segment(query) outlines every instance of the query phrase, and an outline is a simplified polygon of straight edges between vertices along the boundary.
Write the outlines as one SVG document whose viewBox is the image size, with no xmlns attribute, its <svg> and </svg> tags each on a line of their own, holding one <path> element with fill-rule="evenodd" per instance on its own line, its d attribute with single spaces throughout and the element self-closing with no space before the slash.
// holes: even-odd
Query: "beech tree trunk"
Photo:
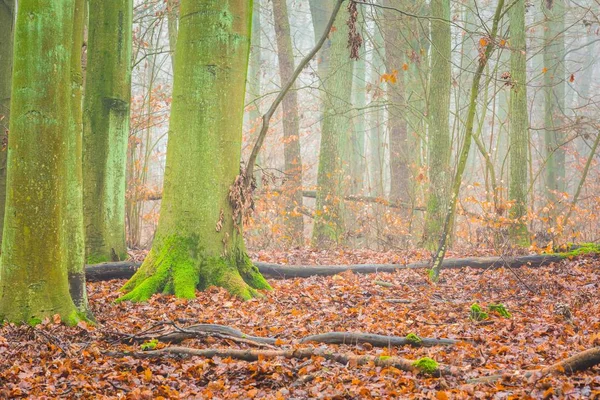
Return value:
<svg viewBox="0 0 600 400">
<path fill-rule="evenodd" d="M 444 22 L 450 20 L 450 0 L 431 0 L 431 16 L 442 20 L 431 20 L 431 34 L 432 50 L 431 57 L 429 99 L 429 141 L 428 146 L 429 178 L 430 182 L 428 191 L 427 210 L 425 225 L 424 240 L 425 245 L 430 248 L 435 248 L 444 228 L 444 217 L 447 213 L 450 200 L 452 173 L 450 166 L 451 148 L 449 121 L 450 96 L 452 80 L 451 71 L 451 31 L 449 22 Z"/>
<path fill-rule="evenodd" d="M 86 255 L 88 263 L 122 260 L 127 258 L 125 230 L 126 159 L 129 130 L 129 120 L 131 85 L 132 17 L 132 2 L 128 0 L 90 0 L 90 11 L 88 45 L 88 66 L 87 70 L 84 111 L 83 158 L 85 233 L 86 237 Z"/>
<path fill-rule="evenodd" d="M 347 161 L 349 153 L 345 152 L 349 138 L 351 114 L 347 113 L 351 103 L 351 97 L 353 65 L 347 48 L 348 38 L 348 27 L 346 23 L 349 16 L 347 8 L 343 7 L 337 17 L 335 24 L 336 29 L 330 32 L 329 37 L 331 42 L 330 57 L 326 70 L 324 106 L 318 169 L 316 209 L 313 234 L 313 246 L 321 248 L 331 246 L 342 242 L 345 229 L 342 185 L 344 180 L 342 161 Z M 330 10 L 327 15 L 331 15 Z"/>
<path fill-rule="evenodd" d="M 303 215 L 298 211 L 303 209 L 302 186 L 302 162 L 300 149 L 298 103 L 298 97 L 294 84 L 282 100 L 283 123 L 284 169 L 286 176 L 282 193 L 285 197 L 285 224 L 286 230 L 285 235 L 288 242 L 294 246 L 300 246 L 304 244 L 303 235 L 304 226 Z M 273 0 L 273 8 L 275 27 L 275 34 L 277 43 L 280 78 L 282 85 L 290 80 L 294 71 L 294 58 L 286 0 Z"/>
<path fill-rule="evenodd" d="M 2 229 L 4 221 L 4 216 L 6 200 L 6 179 L 7 145 L 10 115 L 11 84 L 12 80 L 13 45 L 14 25 L 15 0 L 5 0 L 0 8 L 0 110 L 0 244 L 2 239 Z"/>
<path fill-rule="evenodd" d="M 510 117 L 510 171 L 509 200 L 514 201 L 514 205 L 510 208 L 510 217 L 514 220 L 510 230 L 512 243 L 528 247 L 529 239 L 527 224 L 527 177 L 528 159 L 529 125 L 527 108 L 526 67 L 525 9 L 525 0 L 519 0 L 509 11 L 510 23 L 511 63 L 511 72 Z"/>
<path fill-rule="evenodd" d="M 10 140 L 8 158 L 8 191 L 2 248 L 0 282 L 0 319 L 18 323 L 24 322 L 34 324 L 41 322 L 44 318 L 58 314 L 65 323 L 76 324 L 83 316 L 77 309 L 69 293 L 68 270 L 70 266 L 83 261 L 74 259 L 76 252 L 68 250 L 72 246 L 83 246 L 83 235 L 69 231 L 74 216 L 70 215 L 77 192 L 82 190 L 71 177 L 77 175 L 74 152 L 80 132 L 73 120 L 79 118 L 72 112 L 74 79 L 71 69 L 72 57 L 81 57 L 81 53 L 73 54 L 75 1 L 20 0 L 16 24 L 13 87 L 11 105 Z"/>
<path fill-rule="evenodd" d="M 180 8 L 180 21 L 177 44 L 171 117 L 160 219 L 152 249 L 141 267 L 122 289 L 127 292 L 120 300 L 144 301 L 156 293 L 171 293 L 180 298 L 194 298 L 196 288 L 204 289 L 212 285 L 223 287 L 244 300 L 258 295 L 256 289 L 270 289 L 269 285 L 251 262 L 246 253 L 242 233 L 240 210 L 245 199 L 239 191 L 229 191 L 235 181 L 240 189 L 244 185 L 243 178 L 239 176 L 245 87 L 250 39 L 252 10 L 250 2 L 243 0 L 182 0 Z"/>
</svg>

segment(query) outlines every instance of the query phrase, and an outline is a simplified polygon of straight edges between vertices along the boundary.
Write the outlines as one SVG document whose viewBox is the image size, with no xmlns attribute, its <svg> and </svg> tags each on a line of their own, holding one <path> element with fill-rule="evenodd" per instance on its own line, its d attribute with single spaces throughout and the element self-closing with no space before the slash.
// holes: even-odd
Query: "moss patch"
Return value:
<svg viewBox="0 0 600 400">
<path fill-rule="evenodd" d="M 412 365 L 417 368 L 420 372 L 431 375 L 435 374 L 438 371 L 439 365 L 436 361 L 430 358 L 426 357 L 414 361 Z"/>
<path fill-rule="evenodd" d="M 488 305 L 488 310 L 491 312 L 495 312 L 499 314 L 501 316 L 507 318 L 511 318 L 512 315 L 510 313 L 503 304 L 492 304 Z"/>
<path fill-rule="evenodd" d="M 422 343 L 422 339 L 417 335 L 413 333 L 409 333 L 406 337 L 406 338 L 411 345 L 416 346 L 420 346 Z"/>
<path fill-rule="evenodd" d="M 145 342 L 140 345 L 141 350 L 145 351 L 152 350 L 156 349 L 156 348 L 158 344 L 158 340 L 157 339 L 153 339 L 149 341 L 147 341 Z"/>
<path fill-rule="evenodd" d="M 482 308 L 476 303 L 475 303 L 471 305 L 469 317 L 474 321 L 482 321 L 488 319 L 489 317 L 488 313 L 482 310 Z"/>
<path fill-rule="evenodd" d="M 600 253 L 600 244 L 594 243 L 583 243 L 579 245 L 568 244 L 563 247 L 559 247 L 559 250 L 565 250 L 562 252 L 557 252 L 558 255 L 565 258 L 571 258 L 583 255 L 590 254 L 595 254 Z"/>
</svg>

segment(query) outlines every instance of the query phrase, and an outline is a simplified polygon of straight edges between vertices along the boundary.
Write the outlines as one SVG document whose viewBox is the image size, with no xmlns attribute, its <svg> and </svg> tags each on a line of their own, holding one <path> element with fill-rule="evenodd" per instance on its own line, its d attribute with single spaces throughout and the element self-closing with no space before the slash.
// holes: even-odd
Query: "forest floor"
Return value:
<svg viewBox="0 0 600 400">
<path fill-rule="evenodd" d="M 581 351 L 600 345 L 600 259 L 588 256 L 566 261 L 546 267 L 490 270 L 443 270 L 441 282 L 435 286 L 429 284 L 424 270 L 404 270 L 394 273 L 359 275 L 348 272 L 334 276 L 270 281 L 274 289 L 263 298 L 242 302 L 220 289 L 212 288 L 189 301 L 176 299 L 170 296 L 154 296 L 149 302 L 140 304 L 114 302 L 124 281 L 88 283 L 90 306 L 98 322 L 94 328 L 83 324 L 69 328 L 50 320 L 37 327 L 6 325 L 0 329 L 0 398 L 118 398 L 141 399 L 178 398 L 235 399 L 294 399 L 317 398 L 335 399 L 408 398 L 449 399 L 600 398 L 600 366 L 573 374 L 528 374 L 524 371 L 545 367 Z M 263 358 L 250 362 L 223 357 L 206 358 L 162 356 L 148 359 L 140 356 L 142 348 L 155 347 L 152 342 L 125 343 L 124 338 L 152 328 L 173 329 L 200 323 L 228 325 L 249 335 L 278 338 L 273 345 L 261 345 L 251 340 L 206 336 L 187 340 L 177 345 L 196 348 L 263 349 L 312 348 L 347 354 L 401 357 L 412 360 L 427 356 L 451 368 L 455 376 L 433 377 L 388 366 L 344 364 L 318 356 L 305 359 Z M 298 344 L 301 337 L 333 331 L 359 332 L 403 336 L 413 333 L 423 338 L 447 338 L 462 341 L 452 346 L 416 347 L 375 347 L 368 344 Z M 341 253 L 301 254 L 271 256 L 269 262 L 316 263 L 398 262 L 391 254 L 388 259 L 355 256 L 349 260 Z M 470 319 L 470 306 L 476 302 L 484 308 L 491 303 L 503 303 L 512 315 L 509 319 L 492 312 L 487 320 L 478 322 Z M 501 373 L 501 379 L 492 383 L 471 383 L 471 379 Z M 423 259 L 421 253 L 403 255 L 402 260 Z M 155 348 L 168 348 L 170 344 L 160 342 Z"/>
</svg>

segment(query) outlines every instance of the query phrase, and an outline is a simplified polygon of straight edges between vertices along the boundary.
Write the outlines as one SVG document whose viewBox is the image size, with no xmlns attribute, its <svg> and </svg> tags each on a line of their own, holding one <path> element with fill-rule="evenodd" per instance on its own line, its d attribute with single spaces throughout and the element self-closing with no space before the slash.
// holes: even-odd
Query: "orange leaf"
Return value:
<svg viewBox="0 0 600 400">
<path fill-rule="evenodd" d="M 445 391 L 438 391 L 436 394 L 436 399 L 439 400 L 448 400 L 449 398 Z"/>
<path fill-rule="evenodd" d="M 488 45 L 488 40 L 486 38 L 482 37 L 481 39 L 480 37 L 479 43 L 481 47 L 484 47 Z"/>
<path fill-rule="evenodd" d="M 407 63 L 405 63 L 402 65 L 402 69 L 405 71 L 407 71 L 409 67 Z"/>
<path fill-rule="evenodd" d="M 506 40 L 502 39 L 499 42 L 499 46 L 503 47 L 506 46 Z"/>
<path fill-rule="evenodd" d="M 571 74 L 569 79 L 569 83 L 570 81 L 571 83 L 574 82 L 575 76 L 574 78 L 574 74 Z"/>
<path fill-rule="evenodd" d="M 545 67 L 542 68 L 542 73 L 544 74 L 549 70 Z"/>
</svg>

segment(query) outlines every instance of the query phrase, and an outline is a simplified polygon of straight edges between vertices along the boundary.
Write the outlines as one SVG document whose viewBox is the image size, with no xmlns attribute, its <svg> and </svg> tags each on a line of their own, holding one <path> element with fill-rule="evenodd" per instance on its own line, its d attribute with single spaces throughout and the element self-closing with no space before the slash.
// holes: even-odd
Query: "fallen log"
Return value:
<svg viewBox="0 0 600 400">
<path fill-rule="evenodd" d="M 571 374 L 577 372 L 586 370 L 600 364 L 600 347 L 596 347 L 577 353 L 574 355 L 549 366 L 544 368 L 524 371 L 519 371 L 515 374 L 508 372 L 501 373 L 493 375 L 476 378 L 469 380 L 469 383 L 492 383 L 502 379 L 510 377 L 517 374 L 523 377 L 528 378 L 535 374 L 542 376 L 553 374 Z"/>
<path fill-rule="evenodd" d="M 282 265 L 270 263 L 254 262 L 259 270 L 266 278 L 277 279 L 300 278 L 315 276 L 331 276 L 347 271 L 352 271 L 359 274 L 366 274 L 382 272 L 393 272 L 408 269 L 423 269 L 431 267 L 428 262 L 418 262 L 405 265 L 397 264 L 369 264 L 347 265 L 326 265 L 306 266 Z M 517 268 L 525 266 L 534 268 L 548 265 L 562 260 L 566 257 L 561 254 L 537 254 L 515 257 L 486 257 L 445 259 L 442 265 L 442 269 L 456 269 L 468 267 L 478 269 Z M 129 279 L 142 264 L 138 262 L 123 261 L 90 265 L 86 265 L 86 281 L 102 281 L 114 279 Z"/>
<path fill-rule="evenodd" d="M 353 366 L 371 364 L 383 367 L 393 367 L 405 371 L 417 373 L 422 372 L 433 376 L 456 375 L 456 371 L 445 365 L 441 365 L 430 359 L 411 360 L 394 356 L 387 356 L 357 355 L 350 353 L 336 353 L 320 348 L 307 348 L 276 350 L 250 350 L 219 348 L 211 348 L 199 349 L 174 346 L 156 350 L 135 352 L 104 352 L 104 354 L 117 357 L 154 358 L 169 356 L 195 356 L 207 358 L 217 357 L 234 359 L 251 362 L 261 359 L 270 359 L 280 357 L 291 359 L 304 359 L 316 356 L 345 365 Z"/>
</svg>

